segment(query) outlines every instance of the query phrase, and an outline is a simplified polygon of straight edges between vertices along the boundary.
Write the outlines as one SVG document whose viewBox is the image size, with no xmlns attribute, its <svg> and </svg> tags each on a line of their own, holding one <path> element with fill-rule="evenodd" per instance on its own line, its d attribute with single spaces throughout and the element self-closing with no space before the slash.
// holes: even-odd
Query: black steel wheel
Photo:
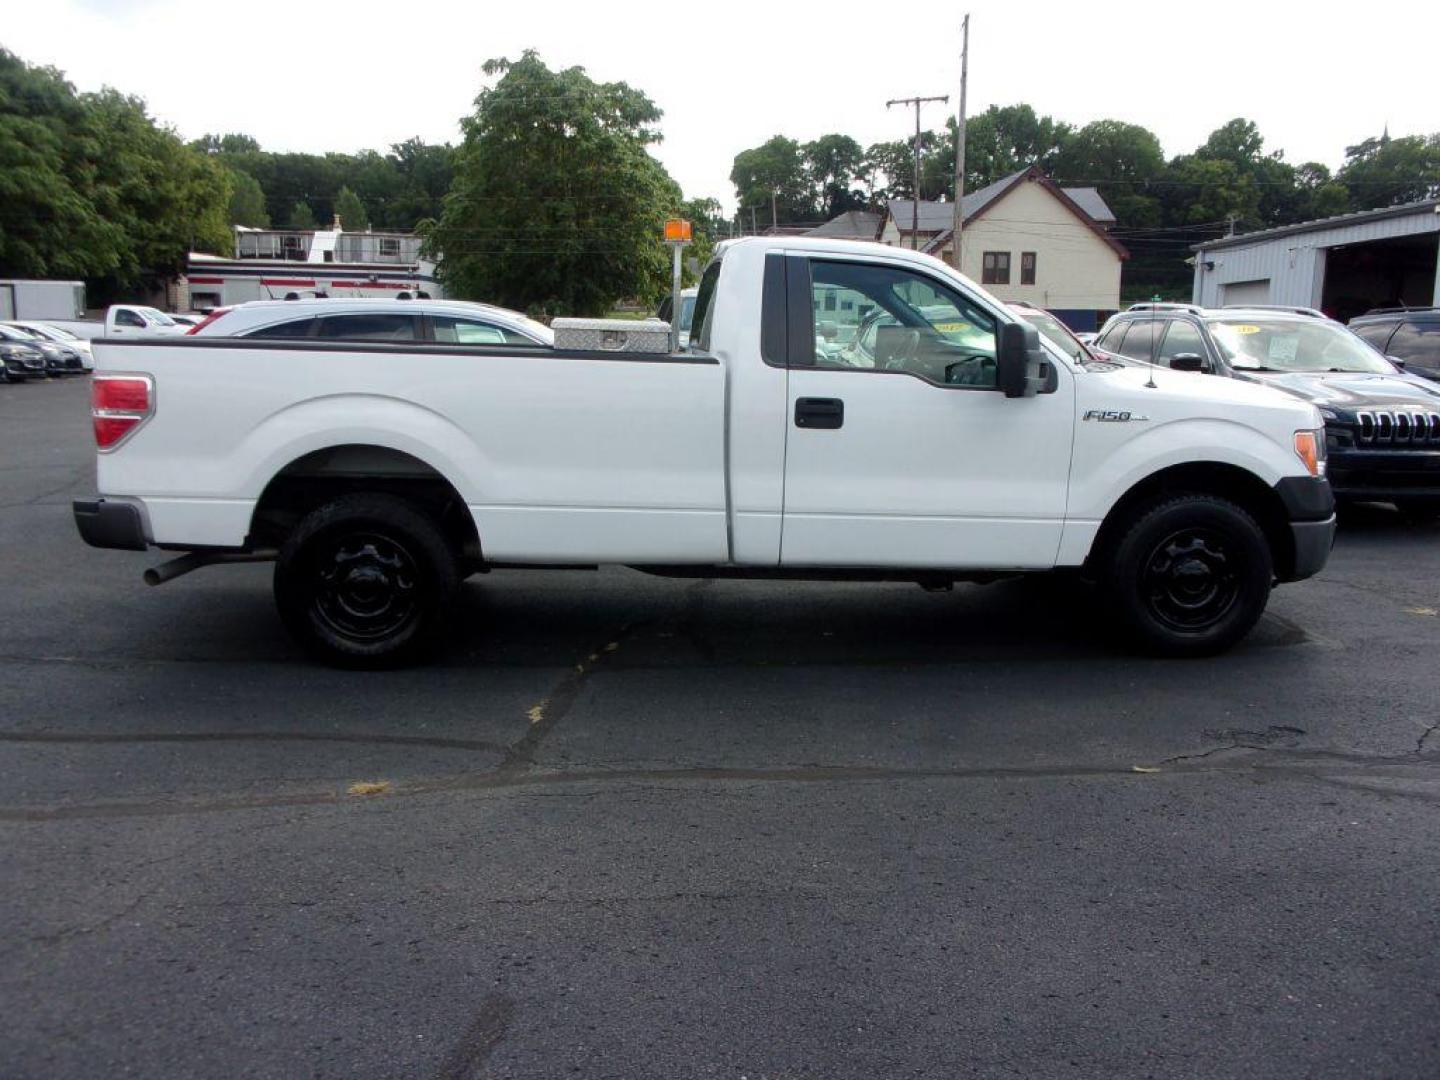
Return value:
<svg viewBox="0 0 1440 1080">
<path fill-rule="evenodd" d="M 306 516 L 287 539 L 277 560 L 274 586 L 277 605 L 285 625 L 311 653 L 328 662 L 351 667 L 391 666 L 415 659 L 439 643 L 459 581 L 457 556 L 434 521 L 416 506 L 391 495 L 357 494 L 337 499 Z"/>
<path fill-rule="evenodd" d="M 1274 579 L 1273 560 L 1266 537 L 1254 518 L 1236 503 L 1208 494 L 1175 495 L 1141 509 L 1110 555 L 1107 578 L 1115 611 L 1129 637 L 1147 651 L 1168 656 L 1203 656 L 1225 651 L 1249 633 L 1264 611 Z"/>
</svg>

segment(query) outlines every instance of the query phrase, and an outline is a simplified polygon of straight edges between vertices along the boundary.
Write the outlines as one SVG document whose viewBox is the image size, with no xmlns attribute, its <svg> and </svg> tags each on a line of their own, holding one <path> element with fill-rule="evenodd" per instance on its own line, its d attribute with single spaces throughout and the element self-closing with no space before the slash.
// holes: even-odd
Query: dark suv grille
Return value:
<svg viewBox="0 0 1440 1080">
<path fill-rule="evenodd" d="M 1440 445 L 1440 414 L 1420 411 L 1410 412 L 1364 411 L 1357 413 L 1356 443 L 1362 445 L 1409 447 Z"/>
</svg>

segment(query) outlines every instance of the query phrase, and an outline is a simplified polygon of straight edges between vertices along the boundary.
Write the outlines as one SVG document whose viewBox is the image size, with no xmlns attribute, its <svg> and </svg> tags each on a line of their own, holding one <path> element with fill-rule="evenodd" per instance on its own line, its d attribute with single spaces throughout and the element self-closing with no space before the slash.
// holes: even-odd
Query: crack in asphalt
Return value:
<svg viewBox="0 0 1440 1080">
<path fill-rule="evenodd" d="M 1226 746 L 1198 755 L 1182 755 L 1171 761 L 1198 760 L 1228 750 L 1251 750 L 1246 760 L 1213 767 L 1188 767 L 1156 773 L 1135 771 L 1134 766 L 1076 766 L 916 768 L 822 765 L 758 768 L 687 767 L 666 769 L 571 770 L 547 772 L 525 771 L 525 762 L 489 772 L 466 774 L 398 785 L 387 794 L 364 802 L 370 808 L 394 799 L 443 794 L 603 784 L 748 782 L 755 783 L 860 783 L 882 781 L 961 781 L 995 779 L 1122 779 L 1140 783 L 1160 777 L 1232 774 L 1308 776 L 1317 764 L 1364 774 L 1393 776 L 1397 769 L 1416 768 L 1413 751 L 1399 756 L 1365 755 L 1331 751 L 1308 751 L 1256 746 Z M 338 789 L 320 791 L 217 798 L 36 806 L 0 807 L 0 822 L 21 823 L 176 816 L 247 810 L 360 803 Z M 1426 761 L 1421 779 L 1428 783 L 1434 775 Z M 1372 793 L 1393 794 L 1379 789 L 1365 788 Z"/>
<path fill-rule="evenodd" d="M 1440 722 L 1431 725 L 1424 730 L 1417 740 L 1416 748 L 1414 752 L 1418 754 L 1424 753 L 1426 744 L 1430 737 L 1438 730 L 1440 730 Z"/>
<path fill-rule="evenodd" d="M 0 743 L 17 744 L 93 744 L 100 745 L 119 744 L 251 742 L 269 743 L 302 742 L 390 745 L 504 753 L 510 748 L 499 742 L 448 737 L 371 734 L 346 734 L 287 732 L 226 732 L 204 733 L 165 732 L 117 734 L 95 733 L 59 734 L 51 733 L 0 732 Z"/>
<path fill-rule="evenodd" d="M 498 776 L 507 777 L 534 767 L 540 747 L 559 722 L 569 713 L 592 673 L 604 665 L 619 649 L 622 643 L 644 624 L 637 621 L 624 624 L 602 644 L 587 654 L 585 659 L 574 665 L 528 713 L 531 723 L 524 736 L 504 749 L 505 756 L 497 770 Z"/>
</svg>

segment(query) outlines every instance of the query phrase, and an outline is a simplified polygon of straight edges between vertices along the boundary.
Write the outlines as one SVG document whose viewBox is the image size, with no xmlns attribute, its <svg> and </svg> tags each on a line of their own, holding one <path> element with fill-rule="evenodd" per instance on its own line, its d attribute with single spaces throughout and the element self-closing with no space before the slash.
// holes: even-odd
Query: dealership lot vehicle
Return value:
<svg viewBox="0 0 1440 1080">
<path fill-rule="evenodd" d="M 1440 307 L 1419 308 L 1378 309 L 1349 320 L 1349 328 L 1381 352 L 1405 365 L 1405 370 L 1435 381 L 1440 381 Z"/>
<path fill-rule="evenodd" d="M 1415 519 L 1428 520 L 1440 514 L 1440 385 L 1402 371 L 1345 328 L 1323 317 L 1268 308 L 1206 310 L 1187 305 L 1153 305 L 1116 315 L 1106 324 L 1098 344 L 1135 360 L 1192 372 L 1204 372 L 1273 387 L 1317 406 L 1324 418 L 1331 484 L 1338 498 L 1388 500 Z"/>
<path fill-rule="evenodd" d="M 21 344 L 39 352 L 44 361 L 45 373 L 51 376 L 81 373 L 84 369 L 81 353 L 76 349 L 47 340 L 26 330 L 0 322 L 0 341 L 11 345 Z"/>
<path fill-rule="evenodd" d="M 257 301 L 216 310 L 186 333 L 196 337 L 233 337 L 282 340 L 425 342 L 440 345 L 553 345 L 554 336 L 548 327 L 519 313 L 490 305 L 456 301 L 316 298 L 285 301 Z"/>
<path fill-rule="evenodd" d="M 1262 614 L 1273 582 L 1301 580 L 1323 567 L 1335 526 L 1315 408 L 1261 387 L 1102 365 L 1093 371 L 1043 347 L 1035 328 L 932 258 L 853 243 L 738 241 L 706 270 L 696 308 L 697 346 L 675 355 L 565 352 L 531 344 L 472 345 L 436 339 L 441 319 L 403 303 L 363 316 L 292 306 L 290 319 L 244 336 L 97 343 L 94 418 L 101 497 L 74 507 L 81 534 L 98 546 L 192 552 L 152 574 L 152 584 L 211 562 L 276 556 L 275 598 L 289 628 L 324 660 L 380 664 L 416 655 L 441 640 L 458 581 L 469 571 L 516 565 L 620 564 L 685 576 L 909 579 L 931 588 L 1006 574 L 1084 568 L 1106 584 L 1125 628 L 1142 647 L 1175 656 L 1211 653 L 1236 643 Z M 836 287 L 862 295 L 896 322 L 878 327 L 872 368 L 818 350 L 813 297 Z M 326 341 L 326 319 L 383 321 L 382 340 Z"/>
<path fill-rule="evenodd" d="M 89 340 L 82 338 L 68 330 L 48 323 L 25 320 L 15 320 L 6 324 L 42 340 L 74 350 L 79 356 L 83 370 L 93 370 L 93 357 Z"/>
<path fill-rule="evenodd" d="M 47 373 L 47 360 L 37 343 L 27 341 L 22 338 L 7 338 L 0 334 L 0 368 L 4 374 L 4 382 L 22 382 L 34 378 L 44 378 Z"/>
</svg>

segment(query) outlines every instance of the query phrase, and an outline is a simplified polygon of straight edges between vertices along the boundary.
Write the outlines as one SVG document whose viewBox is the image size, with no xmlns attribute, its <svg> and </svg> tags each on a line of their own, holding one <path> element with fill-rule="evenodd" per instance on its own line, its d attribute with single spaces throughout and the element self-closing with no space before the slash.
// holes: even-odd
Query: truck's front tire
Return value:
<svg viewBox="0 0 1440 1080">
<path fill-rule="evenodd" d="M 305 516 L 283 544 L 275 568 L 274 593 L 280 615 L 287 628 L 311 654 L 326 662 L 347 667 L 388 667 L 417 659 L 439 644 L 459 584 L 458 557 L 437 525 L 413 504 L 391 495 L 357 494 L 340 497 Z"/>
<path fill-rule="evenodd" d="M 1123 631 L 1139 648 L 1155 654 L 1174 657 L 1208 656 L 1227 650 L 1248 634 L 1265 610 L 1274 575 L 1271 551 L 1262 529 L 1245 509 L 1221 497 L 1186 493 L 1143 506 L 1113 549 L 1108 563 L 1107 584 Z"/>
</svg>

